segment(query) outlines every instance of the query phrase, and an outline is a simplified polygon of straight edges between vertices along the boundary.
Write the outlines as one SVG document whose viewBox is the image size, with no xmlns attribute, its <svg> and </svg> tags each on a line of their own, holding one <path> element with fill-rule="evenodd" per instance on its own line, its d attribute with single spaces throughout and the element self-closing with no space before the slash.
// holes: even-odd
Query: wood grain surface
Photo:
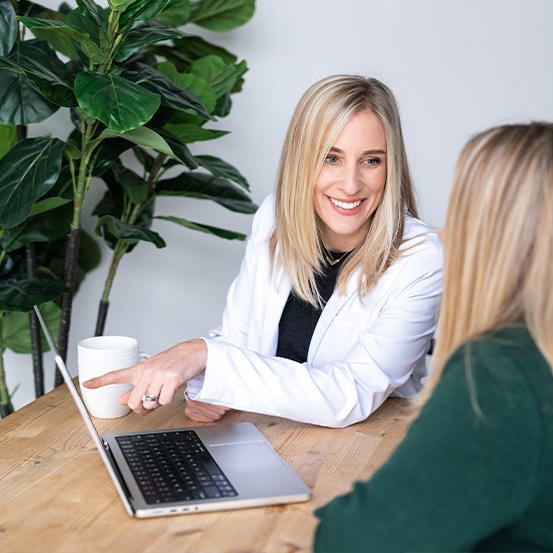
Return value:
<svg viewBox="0 0 553 553">
<path fill-rule="evenodd" d="M 125 553 L 287 553 L 311 551 L 313 531 L 317 523 L 312 511 L 337 495 L 347 492 L 355 481 L 367 479 L 387 458 L 402 438 L 416 411 L 407 400 L 389 399 L 368 420 L 343 429 L 330 429 L 267 416 L 243 412 L 229 412 L 218 424 L 247 421 L 255 424 L 278 452 L 297 472 L 312 490 L 312 498 L 309 502 L 280 506 L 195 514 L 140 520 L 128 517 L 65 385 L 63 385 L 15 413 L 0 421 L 0 552 L 5 553 L 93 553 L 102 552 Z M 144 417 L 132 413 L 120 419 L 94 420 L 99 433 L 198 426 L 184 415 L 185 402 L 183 398 Z"/>
</svg>

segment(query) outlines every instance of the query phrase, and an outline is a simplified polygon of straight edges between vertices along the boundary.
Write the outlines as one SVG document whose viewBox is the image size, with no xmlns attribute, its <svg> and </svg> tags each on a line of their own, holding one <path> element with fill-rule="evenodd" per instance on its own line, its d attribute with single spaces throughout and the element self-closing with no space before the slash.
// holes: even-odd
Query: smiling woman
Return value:
<svg viewBox="0 0 553 553">
<path fill-rule="evenodd" d="M 321 238 L 325 248 L 334 251 L 350 251 L 361 245 L 369 232 L 371 217 L 381 202 L 386 182 L 386 139 L 383 126 L 379 118 L 370 109 L 354 115 L 338 136 L 325 159 L 315 183 L 314 194 L 314 206 Z"/>
<path fill-rule="evenodd" d="M 177 387 L 188 382 L 186 415 L 196 420 L 208 422 L 220 419 L 229 408 L 259 412 L 337 428 L 366 419 L 388 396 L 413 397 L 422 387 L 421 380 L 426 374 L 425 357 L 436 326 L 442 286 L 442 250 L 434 230 L 416 218 L 417 213 L 396 100 L 390 90 L 378 80 L 340 74 L 315 83 L 302 97 L 292 118 L 282 152 L 275 194 L 271 194 L 258 209 L 240 272 L 230 288 L 221 326 L 205 338 L 181 343 L 129 369 L 114 372 L 85 384 L 89 387 L 131 381 L 136 388 L 121 399 L 142 414 L 172 401 Z M 150 395 L 159 401 L 142 401 Z"/>
</svg>

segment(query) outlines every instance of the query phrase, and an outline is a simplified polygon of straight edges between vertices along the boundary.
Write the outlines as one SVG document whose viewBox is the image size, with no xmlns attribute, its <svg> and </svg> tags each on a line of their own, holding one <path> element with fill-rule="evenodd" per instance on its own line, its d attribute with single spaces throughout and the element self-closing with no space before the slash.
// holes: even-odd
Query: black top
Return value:
<svg viewBox="0 0 553 553">
<path fill-rule="evenodd" d="M 309 304 L 297 296 L 293 289 L 288 298 L 279 323 L 279 334 L 276 355 L 302 363 L 306 362 L 310 343 L 316 325 L 323 309 Z M 326 264 L 324 274 L 316 276 L 316 284 L 324 307 L 334 291 L 338 273 L 346 256 L 341 253 L 331 253 L 332 258 L 341 260 L 334 265 Z"/>
</svg>

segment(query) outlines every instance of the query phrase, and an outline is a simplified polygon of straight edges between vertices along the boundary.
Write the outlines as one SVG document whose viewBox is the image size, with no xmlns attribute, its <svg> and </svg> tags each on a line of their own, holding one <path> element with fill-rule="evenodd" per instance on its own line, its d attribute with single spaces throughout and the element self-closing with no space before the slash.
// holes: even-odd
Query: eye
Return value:
<svg viewBox="0 0 553 553">
<path fill-rule="evenodd" d="M 325 158 L 325 162 L 330 164 L 334 164 L 337 163 L 338 159 L 336 156 L 332 155 L 327 155 Z"/>
<path fill-rule="evenodd" d="M 365 165 L 374 166 L 378 165 L 381 161 L 380 158 L 371 158 L 364 160 Z"/>
</svg>

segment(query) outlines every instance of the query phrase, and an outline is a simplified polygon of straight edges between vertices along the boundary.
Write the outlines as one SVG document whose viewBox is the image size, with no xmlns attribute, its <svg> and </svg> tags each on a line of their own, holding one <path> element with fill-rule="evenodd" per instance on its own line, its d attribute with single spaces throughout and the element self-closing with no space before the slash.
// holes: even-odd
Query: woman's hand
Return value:
<svg viewBox="0 0 553 553">
<path fill-rule="evenodd" d="M 185 413 L 188 417 L 194 421 L 201 422 L 214 422 L 220 419 L 230 409 L 225 407 L 193 400 L 187 397 L 187 403 Z"/>
<path fill-rule="evenodd" d="M 83 383 L 86 388 L 96 388 L 111 384 L 133 384 L 135 388 L 120 397 L 120 403 L 127 404 L 136 412 L 143 415 L 147 414 L 161 405 L 166 405 L 173 401 L 176 390 L 192 378 L 204 372 L 207 361 L 207 346 L 203 339 L 194 339 L 189 341 L 180 343 L 159 354 L 140 362 L 129 368 L 113 371 Z M 145 394 L 156 399 L 155 401 L 144 401 Z"/>
</svg>

